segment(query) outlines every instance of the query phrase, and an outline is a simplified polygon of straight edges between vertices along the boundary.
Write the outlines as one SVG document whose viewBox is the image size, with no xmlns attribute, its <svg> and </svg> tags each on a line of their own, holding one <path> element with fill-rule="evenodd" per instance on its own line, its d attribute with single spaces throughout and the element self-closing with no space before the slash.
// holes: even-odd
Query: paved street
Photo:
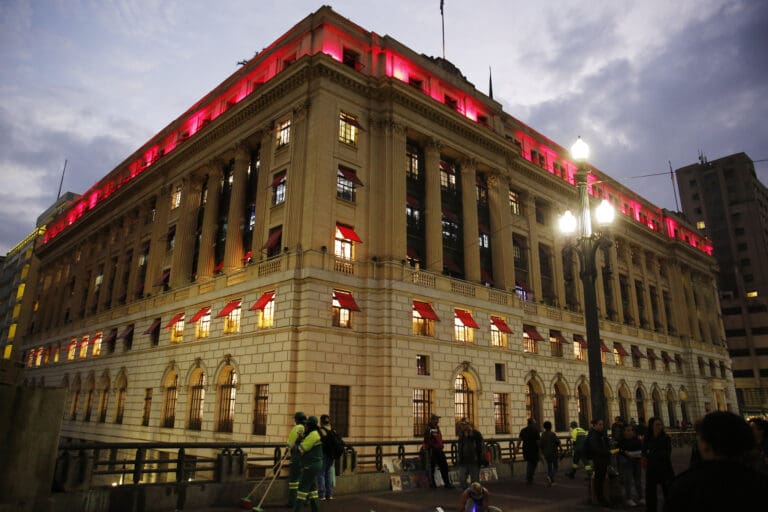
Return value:
<svg viewBox="0 0 768 512">
<path fill-rule="evenodd" d="M 509 481 L 490 483 L 486 485 L 492 495 L 492 505 L 500 507 L 504 512 L 513 512 L 601 510 L 593 506 L 587 504 L 587 484 L 582 470 L 573 481 L 561 475 L 570 462 L 567 458 L 563 463 L 558 479 L 553 487 L 547 487 L 545 477 L 540 464 L 533 487 L 526 485 L 522 473 L 517 474 Z M 402 511 L 425 512 L 434 512 L 438 506 L 449 512 L 458 511 L 459 490 L 452 491 L 443 489 L 416 489 L 402 492 L 384 492 L 344 496 L 340 496 L 331 501 L 321 501 L 321 512 L 395 512 Z M 682 471 L 687 465 L 689 450 L 675 449 L 673 460 L 677 472 Z M 236 507 L 209 509 L 205 512 L 219 512 L 240 510 Z M 283 512 L 289 510 L 287 507 L 265 507 L 265 511 Z M 640 507 L 633 510 L 644 509 Z"/>
</svg>

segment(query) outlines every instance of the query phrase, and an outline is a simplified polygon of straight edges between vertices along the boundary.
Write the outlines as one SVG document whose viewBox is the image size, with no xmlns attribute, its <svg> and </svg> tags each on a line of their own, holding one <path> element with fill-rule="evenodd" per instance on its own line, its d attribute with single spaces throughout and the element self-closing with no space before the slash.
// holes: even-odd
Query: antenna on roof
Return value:
<svg viewBox="0 0 768 512">
<path fill-rule="evenodd" d="M 675 201 L 676 211 L 680 211 L 680 209 L 678 201 L 678 197 L 676 188 L 676 184 L 671 161 L 668 161 L 670 172 L 670 178 L 672 182 L 672 185 L 674 197 Z"/>
<path fill-rule="evenodd" d="M 442 54 L 443 59 L 444 61 L 446 57 L 445 54 L 445 37 L 444 16 L 444 0 L 440 0 L 440 8 L 442 24 Z"/>
<path fill-rule="evenodd" d="M 244 59 L 237 62 L 237 65 L 242 66 L 246 65 L 248 61 Z"/>
<path fill-rule="evenodd" d="M 492 71 L 490 65 L 489 67 L 489 96 L 492 100 L 493 99 L 493 95 L 492 76 Z"/>
<path fill-rule="evenodd" d="M 64 176 L 65 174 L 67 163 L 67 159 L 65 159 L 64 166 L 63 168 L 59 186 L 56 200 L 58 201 L 60 199 Z"/>
</svg>

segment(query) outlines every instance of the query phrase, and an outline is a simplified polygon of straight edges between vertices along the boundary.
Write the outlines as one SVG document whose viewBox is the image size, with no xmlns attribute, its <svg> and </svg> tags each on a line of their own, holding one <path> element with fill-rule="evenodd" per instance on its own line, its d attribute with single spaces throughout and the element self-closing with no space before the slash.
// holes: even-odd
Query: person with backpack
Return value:
<svg viewBox="0 0 768 512">
<path fill-rule="evenodd" d="M 317 482 L 320 500 L 333 500 L 334 475 L 334 464 L 343 454 L 345 449 L 345 445 L 340 435 L 331 426 L 330 416 L 326 414 L 320 417 L 319 433 L 322 441 L 323 461 L 322 470 L 318 473 Z"/>
<path fill-rule="evenodd" d="M 570 470 L 565 475 L 573 480 L 581 462 L 585 468 L 588 473 L 591 472 L 591 467 L 588 461 L 584 455 L 584 447 L 587 435 L 587 431 L 578 426 L 577 422 L 573 421 L 570 424 L 571 429 L 572 447 L 572 465 Z"/>
<path fill-rule="evenodd" d="M 289 482 L 289 507 L 293 507 L 295 503 L 301 477 L 301 458 L 298 447 L 305 434 L 305 425 L 307 418 L 305 414 L 299 411 L 294 414 L 295 425 L 290 432 L 286 443 L 287 447 L 290 451 L 290 463 L 288 480 Z"/>
<path fill-rule="evenodd" d="M 552 423 L 549 421 L 544 421 L 543 426 L 545 431 L 541 435 L 540 444 L 541 452 L 547 464 L 547 478 L 549 487 L 553 485 L 558 466 L 558 450 L 561 444 L 560 440 L 554 432 L 552 432 Z"/>
</svg>

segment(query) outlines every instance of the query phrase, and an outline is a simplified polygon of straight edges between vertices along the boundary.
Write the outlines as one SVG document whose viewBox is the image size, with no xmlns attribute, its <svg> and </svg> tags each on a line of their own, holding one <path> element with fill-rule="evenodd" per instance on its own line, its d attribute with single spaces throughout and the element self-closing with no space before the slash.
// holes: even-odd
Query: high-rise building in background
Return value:
<svg viewBox="0 0 768 512">
<path fill-rule="evenodd" d="M 738 153 L 711 161 L 701 158 L 699 163 L 677 169 L 676 174 L 684 213 L 689 220 L 695 223 L 700 233 L 711 238 L 719 268 L 718 285 L 728 347 L 733 363 L 733 374 L 739 406 L 743 414 L 768 416 L 768 190 L 757 178 L 752 160 L 744 153 Z"/>
<path fill-rule="evenodd" d="M 431 413 L 470 420 L 491 437 L 517 433 L 527 418 L 551 419 L 559 432 L 572 420 L 588 422 L 590 401 L 578 259 L 555 225 L 559 212 L 576 205 L 575 166 L 564 149 L 503 111 L 499 103 L 477 90 L 450 62 L 418 54 L 390 37 L 368 32 L 324 6 L 297 24 L 103 178 L 51 224 L 37 253 L 42 263 L 34 296 L 39 303 L 24 354 L 27 384 L 68 387 L 69 393 L 63 436 L 94 440 L 141 440 L 284 440 L 295 410 L 329 415 L 341 434 L 355 440 L 419 437 Z M 709 409 L 736 408 L 721 324 L 710 242 L 680 218 L 658 208 L 597 169 L 591 169 L 590 194 L 610 200 L 620 212 L 613 231 L 615 244 L 598 254 L 598 291 L 609 414 L 641 419 L 659 416 L 668 424 L 692 421 Z"/>
</svg>

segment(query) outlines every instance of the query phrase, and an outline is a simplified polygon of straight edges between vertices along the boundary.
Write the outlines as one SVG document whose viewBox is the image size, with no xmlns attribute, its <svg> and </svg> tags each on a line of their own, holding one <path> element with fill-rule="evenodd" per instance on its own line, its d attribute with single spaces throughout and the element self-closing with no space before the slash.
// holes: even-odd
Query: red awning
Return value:
<svg viewBox="0 0 768 512">
<path fill-rule="evenodd" d="M 170 269 L 165 269 L 162 273 L 160 277 L 152 284 L 155 286 L 160 286 L 164 284 L 165 284 L 166 280 L 169 278 L 171 271 Z"/>
<path fill-rule="evenodd" d="M 414 308 L 421 317 L 421 318 L 440 321 L 438 316 L 435 312 L 431 305 L 429 303 L 413 300 L 413 306 Z"/>
<path fill-rule="evenodd" d="M 418 208 L 420 205 L 419 201 L 415 198 L 409 195 L 407 195 L 406 200 L 407 204 L 411 206 L 411 207 Z"/>
<path fill-rule="evenodd" d="M 285 180 L 286 176 L 286 172 L 282 172 L 275 175 L 273 181 L 271 185 L 271 187 L 275 187 L 276 186 Z"/>
<path fill-rule="evenodd" d="M 196 312 L 190 320 L 190 324 L 196 322 L 205 315 L 210 314 L 211 310 L 211 306 L 205 306 Z"/>
<path fill-rule="evenodd" d="M 160 320 L 159 318 L 154 320 L 152 324 L 143 333 L 148 335 L 153 333 L 159 326 L 161 322 L 161 318 Z"/>
<path fill-rule="evenodd" d="M 477 329 L 480 326 L 476 322 L 472 316 L 470 312 L 463 310 L 459 309 L 455 309 L 455 313 L 464 326 Z"/>
<path fill-rule="evenodd" d="M 363 186 L 363 184 L 358 177 L 354 170 L 343 167 L 340 166 L 338 170 L 346 179 L 354 183 L 359 186 Z"/>
<path fill-rule="evenodd" d="M 550 337 L 552 337 L 556 339 L 558 343 L 570 343 L 561 333 L 560 331 L 550 331 Z"/>
<path fill-rule="evenodd" d="M 282 227 L 278 227 L 271 232 L 269 237 L 266 243 L 262 246 L 262 250 L 270 250 L 274 248 L 277 244 L 281 237 L 282 233 Z"/>
<path fill-rule="evenodd" d="M 454 259 L 449 257 L 444 257 L 444 267 L 451 272 L 459 274 L 463 273 L 461 268 Z"/>
<path fill-rule="evenodd" d="M 504 319 L 500 317 L 494 316 L 490 316 L 491 322 L 502 332 L 507 334 L 511 334 L 513 332 L 506 323 Z"/>
<path fill-rule="evenodd" d="M 639 358 L 646 358 L 646 357 L 640 350 L 637 346 L 631 346 L 631 352 L 634 357 Z"/>
<path fill-rule="evenodd" d="M 263 310 L 269 302 L 273 299 L 275 295 L 275 291 L 269 291 L 263 293 L 257 301 L 253 305 L 250 309 L 251 311 L 258 310 Z"/>
<path fill-rule="evenodd" d="M 355 242 L 362 243 L 362 241 L 353 228 L 337 223 L 336 227 L 338 231 L 340 231 L 344 239 L 351 240 Z"/>
<path fill-rule="evenodd" d="M 236 308 L 240 307 L 241 303 L 241 299 L 237 299 L 229 302 L 216 316 L 216 318 L 221 318 L 229 315 Z"/>
<path fill-rule="evenodd" d="M 116 329 L 112 329 L 106 338 L 105 338 L 103 342 L 106 345 L 108 345 L 117 339 L 117 331 Z"/>
<path fill-rule="evenodd" d="M 222 261 L 218 263 L 215 267 L 213 271 L 215 273 L 221 272 L 223 269 L 224 265 L 224 261 L 222 259 Z"/>
<path fill-rule="evenodd" d="M 334 299 L 338 302 L 341 308 L 350 310 L 351 311 L 361 311 L 359 307 L 355 301 L 351 293 L 337 290 L 334 290 L 333 295 Z"/>
<path fill-rule="evenodd" d="M 448 209 L 447 208 L 443 208 L 442 210 L 442 214 L 445 219 L 451 222 L 458 222 L 458 218 L 456 214 Z"/>
<path fill-rule="evenodd" d="M 649 348 L 648 350 L 647 348 L 647 355 L 648 359 L 652 360 L 656 360 L 657 358 L 653 349 Z"/>
<path fill-rule="evenodd" d="M 538 332 L 534 326 L 524 325 L 523 328 L 524 332 L 528 335 L 529 338 L 535 341 L 544 341 L 544 339 Z"/>
<path fill-rule="evenodd" d="M 672 359 L 666 351 L 662 351 L 661 354 L 662 360 L 665 361 L 663 362 L 668 364 L 672 362 Z"/>
<path fill-rule="evenodd" d="M 600 345 L 601 343 L 601 351 L 607 353 L 612 351 L 605 345 L 605 344 L 601 339 Z"/>
<path fill-rule="evenodd" d="M 629 355 L 620 343 L 616 342 L 614 342 L 614 348 L 618 353 L 620 355 L 624 357 L 629 356 Z"/>
<path fill-rule="evenodd" d="M 479 224 L 478 225 L 478 229 L 480 233 L 484 233 L 485 234 L 490 235 L 491 233 L 490 229 L 485 225 L 481 223 Z"/>
<path fill-rule="evenodd" d="M 119 339 L 123 339 L 132 334 L 134 330 L 134 325 L 132 324 L 128 326 L 127 326 L 123 332 L 118 336 Z"/>
<path fill-rule="evenodd" d="M 173 327 L 176 323 L 184 318 L 185 314 L 183 312 L 175 315 L 168 323 L 165 327 L 165 329 L 169 329 Z"/>
<path fill-rule="evenodd" d="M 683 364 L 683 360 L 681 355 L 679 354 L 674 354 L 674 358 L 676 362 L 676 364 L 681 365 Z"/>
<path fill-rule="evenodd" d="M 408 247 L 407 250 L 407 256 L 412 259 L 417 260 L 421 260 L 420 255 L 418 251 L 414 248 L 412 247 Z"/>
<path fill-rule="evenodd" d="M 579 334 L 574 334 L 573 337 L 574 341 L 579 344 L 582 348 L 586 348 L 587 347 L 587 343 L 583 336 Z"/>
</svg>

